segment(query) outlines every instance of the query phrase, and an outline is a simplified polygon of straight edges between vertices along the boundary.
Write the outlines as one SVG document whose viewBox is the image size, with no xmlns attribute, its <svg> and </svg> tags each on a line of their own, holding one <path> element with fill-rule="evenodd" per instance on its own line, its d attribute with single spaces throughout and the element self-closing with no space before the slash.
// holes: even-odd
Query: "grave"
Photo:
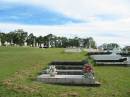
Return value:
<svg viewBox="0 0 130 97">
<path fill-rule="evenodd" d="M 25 40 L 24 44 L 25 48 L 27 46 L 27 42 Z"/>
<path fill-rule="evenodd" d="M 128 66 L 130 66 L 130 57 L 127 57 L 128 64 L 127 62 Z"/>
<path fill-rule="evenodd" d="M 84 67 L 87 65 L 83 65 L 87 63 L 86 61 L 54 61 L 50 63 L 49 68 L 43 71 L 42 74 L 37 77 L 38 81 L 40 81 L 44 83 L 57 84 L 75 85 L 88 85 L 99 86 L 100 84 L 99 82 L 95 81 L 95 78 L 93 72 L 88 72 L 84 71 L 89 69 Z M 89 66 L 91 70 L 92 70 L 91 66 Z"/>
<path fill-rule="evenodd" d="M 64 52 L 69 53 L 78 53 L 82 52 L 81 48 L 66 48 L 64 51 Z"/>
<path fill-rule="evenodd" d="M 130 66 L 128 65 L 129 63 L 128 58 L 127 57 L 123 57 L 122 55 L 112 52 L 114 53 L 108 54 L 92 54 L 91 57 L 95 62 L 97 65 L 98 66 Z"/>
</svg>

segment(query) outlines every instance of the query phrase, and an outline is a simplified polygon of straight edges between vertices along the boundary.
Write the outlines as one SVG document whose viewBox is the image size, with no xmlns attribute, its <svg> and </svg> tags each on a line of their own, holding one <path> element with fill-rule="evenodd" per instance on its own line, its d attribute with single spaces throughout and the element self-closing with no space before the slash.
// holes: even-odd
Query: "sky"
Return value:
<svg viewBox="0 0 130 97">
<path fill-rule="evenodd" d="M 120 44 L 121 46 L 125 46 L 130 45 L 130 0 L 0 0 L 0 31 L 3 32 L 8 32 L 12 31 L 16 29 L 24 29 L 22 30 L 29 32 L 27 33 L 32 33 L 37 36 L 41 36 L 40 35 L 44 36 L 51 33 L 58 36 L 63 36 L 71 38 L 74 37 L 79 37 L 84 38 L 89 37 L 93 37 L 97 44 L 98 45 L 100 45 L 104 43 L 110 43 L 112 42 Z"/>
</svg>

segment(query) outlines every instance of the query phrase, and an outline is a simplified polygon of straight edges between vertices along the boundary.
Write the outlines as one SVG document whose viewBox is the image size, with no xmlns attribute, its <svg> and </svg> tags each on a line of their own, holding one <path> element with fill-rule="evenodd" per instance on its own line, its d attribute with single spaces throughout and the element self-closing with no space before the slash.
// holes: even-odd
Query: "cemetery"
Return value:
<svg viewBox="0 0 130 97">
<path fill-rule="evenodd" d="M 42 74 L 37 77 L 37 80 L 44 83 L 57 84 L 75 85 L 87 85 L 96 86 L 100 86 L 100 82 L 96 81 L 94 75 L 94 71 L 89 72 L 85 73 L 84 70 L 85 66 L 88 64 L 93 71 L 92 66 L 93 65 L 89 65 L 88 60 L 83 60 L 85 61 L 54 61 L 50 63 L 47 69 L 43 70 Z M 130 57 L 126 56 L 125 58 L 123 55 L 120 54 L 123 52 L 116 50 L 118 49 L 114 49 L 110 51 L 104 51 L 106 50 L 99 51 L 95 49 L 89 49 L 88 51 L 88 55 L 93 59 L 97 66 L 130 66 Z M 66 51 L 64 52 L 79 52 L 79 48 L 68 48 L 64 50 Z"/>
<path fill-rule="evenodd" d="M 130 0 L 0 0 L 0 97 L 130 97 Z"/>
<path fill-rule="evenodd" d="M 1 75 L 0 80 L 1 81 L 0 86 L 0 96 L 3 97 L 57 97 L 73 97 L 74 94 L 75 96 L 76 97 L 109 97 L 129 97 L 130 95 L 130 83 L 129 85 L 130 79 L 129 75 L 130 73 L 130 68 L 128 67 L 126 68 L 117 66 L 115 67 L 111 66 L 107 67 L 97 66 L 85 66 L 82 64 L 94 65 L 92 64 L 88 64 L 89 60 L 83 61 L 81 60 L 85 59 L 86 52 L 78 53 L 63 53 L 65 49 L 61 48 L 50 48 L 46 49 L 18 47 L 0 47 L 0 77 Z M 86 70 L 90 70 L 90 76 L 89 74 Z M 92 69 L 85 69 L 89 67 Z M 56 72 L 51 72 L 51 70 L 53 70 Z M 40 74 L 39 76 L 39 72 L 43 72 Z M 94 87 L 96 86 L 101 86 L 99 87 Z M 2 59 L 5 58 L 7 59 Z M 55 60 L 57 61 L 52 61 Z M 66 95 L 68 96 L 63 96 Z"/>
<path fill-rule="evenodd" d="M 91 38 L 82 39 L 80 38 L 75 38 L 71 39 L 64 37 L 58 37 L 54 35 L 50 34 L 44 37 L 40 36 L 35 38 L 32 34 L 28 35 L 21 30 L 16 31 L 12 34 L 15 36 L 20 36 L 16 42 L 17 37 L 13 37 L 12 39 L 8 39 L 8 36 L 13 33 L 7 33 L 8 34 L 1 33 L 0 44 L 0 83 L 0 97 L 87 97 L 130 97 L 130 83 L 129 85 L 130 79 L 129 75 L 130 73 L 130 51 L 128 46 L 123 52 L 119 49 L 115 48 L 109 50 L 96 47 L 94 40 Z M 40 48 L 48 48 L 46 49 L 38 49 Z M 22 37 L 25 35 L 27 37 Z"/>
</svg>

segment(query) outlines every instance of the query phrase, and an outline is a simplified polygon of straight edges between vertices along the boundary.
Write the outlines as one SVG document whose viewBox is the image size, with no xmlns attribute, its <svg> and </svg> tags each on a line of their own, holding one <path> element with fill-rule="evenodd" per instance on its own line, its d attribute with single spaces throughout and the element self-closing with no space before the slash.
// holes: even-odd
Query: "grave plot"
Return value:
<svg viewBox="0 0 130 97">
<path fill-rule="evenodd" d="M 88 55 L 93 59 L 96 64 L 96 66 L 130 66 L 130 54 L 127 52 L 124 53 L 124 52 L 119 49 L 115 48 L 115 49 L 107 51 L 106 50 L 98 51 L 99 50 L 95 51 L 88 51 L 87 55 Z"/>
<path fill-rule="evenodd" d="M 44 70 L 42 75 L 38 76 L 38 81 L 40 81 L 44 83 L 59 84 L 75 85 L 90 85 L 99 86 L 100 84 L 99 82 L 95 81 L 94 73 L 91 64 L 90 66 L 87 62 L 83 61 L 79 62 L 81 61 L 54 61 L 52 62 L 51 62 L 48 69 Z"/>
<path fill-rule="evenodd" d="M 63 51 L 66 53 L 78 53 L 82 52 L 81 48 L 67 48 Z"/>
<path fill-rule="evenodd" d="M 90 55 L 93 60 L 94 60 L 98 67 L 99 66 L 129 66 L 130 62 L 130 60 L 129 62 L 130 57 L 123 57 L 122 55 L 114 53 L 110 54 L 98 54 Z"/>
</svg>

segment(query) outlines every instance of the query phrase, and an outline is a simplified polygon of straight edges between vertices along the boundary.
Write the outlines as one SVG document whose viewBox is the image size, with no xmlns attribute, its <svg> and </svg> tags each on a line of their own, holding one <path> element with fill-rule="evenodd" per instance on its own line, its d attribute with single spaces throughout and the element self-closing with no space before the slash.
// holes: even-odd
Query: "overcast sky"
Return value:
<svg viewBox="0 0 130 97">
<path fill-rule="evenodd" d="M 43 36 L 51 33 L 56 35 L 63 36 L 71 37 L 75 37 L 75 36 L 84 38 L 87 37 L 93 37 L 96 41 L 98 46 L 99 44 L 106 43 L 114 42 L 118 43 L 123 46 L 130 45 L 130 0 L 0 0 L 0 31 L 7 32 L 17 29 L 22 29 L 37 36 L 41 35 Z"/>
</svg>

